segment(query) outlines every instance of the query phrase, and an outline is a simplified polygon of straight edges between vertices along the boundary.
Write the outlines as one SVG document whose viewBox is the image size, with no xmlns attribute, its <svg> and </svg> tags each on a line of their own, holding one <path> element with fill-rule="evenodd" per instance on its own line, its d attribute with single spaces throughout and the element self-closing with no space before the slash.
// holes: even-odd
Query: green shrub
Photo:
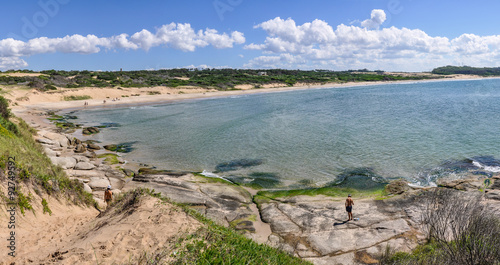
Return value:
<svg viewBox="0 0 500 265">
<path fill-rule="evenodd" d="M 2 136 L 10 138 L 14 137 L 14 136 L 10 131 L 3 127 L 1 123 L 0 124 L 0 136 Z"/>
<path fill-rule="evenodd" d="M 53 85 L 47 84 L 44 86 L 45 90 L 45 91 L 50 90 L 57 90 L 57 88 Z"/>
<path fill-rule="evenodd" d="M 446 189 L 437 189 L 433 191 L 428 191 L 420 195 L 423 200 L 423 204 L 427 207 L 422 216 L 422 223 L 427 234 L 428 240 L 426 244 L 419 246 L 410 253 L 404 253 L 400 252 L 392 253 L 388 251 L 382 256 L 380 264 L 499 264 L 500 258 L 500 218 L 489 208 L 481 202 L 481 195 Z"/>
<path fill-rule="evenodd" d="M 33 214 L 34 212 L 34 210 L 31 204 L 32 196 L 30 192 L 28 195 L 29 196 L 24 195 L 20 190 L 17 190 L 17 203 L 23 216 L 25 215 L 25 209 L 32 210 Z"/>
<path fill-rule="evenodd" d="M 43 211 L 44 214 L 47 213 L 50 215 L 52 214 L 52 212 L 48 205 L 48 202 L 44 199 L 42 199 L 42 203 Z"/>
<path fill-rule="evenodd" d="M 0 117 L 0 126 L 1 126 L 5 129 L 13 134 L 19 135 L 19 130 L 17 125 L 12 122 L 8 119 L 6 119 L 2 117 Z"/>
<path fill-rule="evenodd" d="M 92 99 L 92 97 L 88 95 L 82 95 L 78 96 L 72 95 L 70 96 L 64 96 L 63 100 L 64 99 L 66 101 L 83 100 Z"/>
<path fill-rule="evenodd" d="M 69 83 L 71 84 L 67 84 L 66 87 L 67 88 L 76 88 L 80 87 L 78 84 L 74 83 Z"/>
<path fill-rule="evenodd" d="M 7 120 L 10 116 L 10 111 L 7 99 L 2 96 L 0 96 L 0 117 Z"/>
<path fill-rule="evenodd" d="M 19 179 L 23 181 L 27 180 L 31 177 L 31 173 L 27 169 L 23 168 L 19 170 Z"/>
</svg>

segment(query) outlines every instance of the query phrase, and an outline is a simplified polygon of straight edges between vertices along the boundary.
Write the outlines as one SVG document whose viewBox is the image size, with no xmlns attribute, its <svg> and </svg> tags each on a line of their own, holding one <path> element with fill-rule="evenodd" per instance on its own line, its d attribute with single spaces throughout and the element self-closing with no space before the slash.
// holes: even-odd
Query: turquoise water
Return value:
<svg viewBox="0 0 500 265">
<path fill-rule="evenodd" d="M 281 179 L 293 182 L 305 179 L 318 183 L 325 183 L 334 180 L 341 174 L 353 169 L 365 168 L 384 178 L 404 177 L 416 183 L 425 185 L 441 174 L 457 174 L 457 164 L 464 163 L 473 168 L 491 172 L 500 171 L 500 165 L 496 159 L 500 157 L 500 79 L 426 82 L 305 90 L 175 102 L 157 105 L 77 111 L 78 121 L 88 126 L 108 122 L 121 124 L 119 128 L 107 128 L 93 138 L 106 143 L 119 143 L 132 142 L 134 150 L 124 156 L 126 160 L 145 163 L 164 169 L 215 172 L 217 165 L 226 162 L 256 162 L 247 167 L 237 167 L 217 174 L 226 175 L 247 176 L 256 172 L 273 173 Z"/>
</svg>

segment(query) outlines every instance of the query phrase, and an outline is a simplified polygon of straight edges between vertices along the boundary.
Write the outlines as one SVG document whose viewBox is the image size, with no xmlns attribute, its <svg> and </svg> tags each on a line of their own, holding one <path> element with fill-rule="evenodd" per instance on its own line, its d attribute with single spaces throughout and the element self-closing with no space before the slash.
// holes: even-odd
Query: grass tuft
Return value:
<svg viewBox="0 0 500 265">
<path fill-rule="evenodd" d="M 68 101 L 83 100 L 92 99 L 92 97 L 88 95 L 73 95 L 69 96 L 64 96 L 64 101 Z"/>
<path fill-rule="evenodd" d="M 181 209 L 189 215 L 201 222 L 203 226 L 194 232 L 182 235 L 176 239 L 168 246 L 158 249 L 151 253 L 143 253 L 136 262 L 131 264 L 240 264 L 268 264 L 272 265 L 285 264 L 312 264 L 308 262 L 292 256 L 283 251 L 276 249 L 264 244 L 259 244 L 232 229 L 217 224 L 197 211 L 192 209 L 185 205 L 175 203 L 155 192 L 147 189 L 138 189 L 124 193 L 115 203 L 114 207 L 121 211 L 128 208 L 132 208 L 136 205 L 142 196 L 152 196 L 158 198 L 164 202 L 168 202 Z"/>
<path fill-rule="evenodd" d="M 17 195 L 17 203 L 23 216 L 25 215 L 25 209 L 30 210 L 34 213 L 35 213 L 33 208 L 31 204 L 32 198 L 32 194 L 30 193 L 26 196 L 19 190 L 16 191 Z"/>
<path fill-rule="evenodd" d="M 42 203 L 43 211 L 44 214 L 47 213 L 50 215 L 52 214 L 52 212 L 48 205 L 48 202 L 44 199 L 42 199 Z"/>
</svg>

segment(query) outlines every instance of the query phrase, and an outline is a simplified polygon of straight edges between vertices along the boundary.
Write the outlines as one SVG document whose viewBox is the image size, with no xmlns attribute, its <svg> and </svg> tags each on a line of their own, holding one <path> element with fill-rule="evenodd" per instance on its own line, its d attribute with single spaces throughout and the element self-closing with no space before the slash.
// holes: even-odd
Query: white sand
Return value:
<svg viewBox="0 0 500 265">
<path fill-rule="evenodd" d="M 478 76 L 462 75 L 455 75 L 445 79 L 418 80 L 409 81 L 356 82 L 317 84 L 297 84 L 297 86 L 291 87 L 281 84 L 269 84 L 256 89 L 253 85 L 238 85 L 237 88 L 242 90 L 220 91 L 196 87 L 181 87 L 177 88 L 163 87 L 137 88 L 98 88 L 88 87 L 72 89 L 60 88 L 56 91 L 40 92 L 34 89 L 18 88 L 4 88 L 5 91 L 4 96 L 12 101 L 11 105 L 13 110 L 17 112 L 25 110 L 26 108 L 57 109 L 90 108 L 118 105 L 139 105 L 153 103 L 159 103 L 178 100 L 217 97 L 223 97 L 247 94 L 268 93 L 295 90 L 325 88 L 336 87 L 353 87 L 383 84 L 425 82 L 430 82 L 450 80 L 469 79 L 478 79 L 482 78 Z M 92 97 L 87 100 L 65 101 L 64 96 L 84 96 L 84 95 Z M 88 106 L 84 106 L 84 102 L 88 102 Z"/>
<path fill-rule="evenodd" d="M 45 196 L 52 211 L 52 215 L 42 213 L 41 198 L 32 191 L 34 198 L 32 202 L 36 212 L 36 216 L 29 210 L 23 217 L 17 208 L 16 230 L 16 258 L 9 257 L 7 249 L 0 251 L 0 264 L 50 264 L 122 264 L 136 260 L 144 252 L 151 254 L 159 248 L 166 247 L 175 238 L 196 230 L 200 225 L 198 221 L 168 203 L 162 203 L 158 198 L 145 197 L 137 207 L 132 207 L 127 210 L 134 210 L 132 214 L 125 212 L 116 214 L 117 209 L 113 208 L 111 213 L 98 218 L 98 211 L 92 208 L 85 208 L 68 204 L 64 199 L 58 200 L 50 196 Z M 12 231 L 7 228 L 8 220 L 6 214 L 0 214 L 0 233 L 4 238 Z M 0 206 L 2 213 L 7 213 L 6 209 Z M 5 185 L 0 190 L 4 192 Z"/>
</svg>

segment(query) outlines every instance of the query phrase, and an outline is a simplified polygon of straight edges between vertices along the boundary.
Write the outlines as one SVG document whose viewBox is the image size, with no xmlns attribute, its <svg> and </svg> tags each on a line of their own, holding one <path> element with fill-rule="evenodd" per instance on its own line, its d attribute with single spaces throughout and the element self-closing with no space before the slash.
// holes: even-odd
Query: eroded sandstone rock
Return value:
<svg viewBox="0 0 500 265">
<path fill-rule="evenodd" d="M 49 157 L 53 164 L 60 166 L 64 169 L 70 169 L 74 168 L 77 162 L 75 161 L 77 160 L 72 157 L 59 157 L 49 156 Z"/>
</svg>

